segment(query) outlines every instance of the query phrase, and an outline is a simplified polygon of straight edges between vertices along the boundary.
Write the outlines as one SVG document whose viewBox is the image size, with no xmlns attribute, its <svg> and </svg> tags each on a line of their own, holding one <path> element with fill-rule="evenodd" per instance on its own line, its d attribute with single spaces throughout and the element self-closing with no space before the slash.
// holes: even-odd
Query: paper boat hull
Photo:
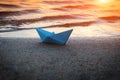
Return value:
<svg viewBox="0 0 120 80">
<path fill-rule="evenodd" d="M 50 32 L 39 28 L 36 28 L 36 30 L 38 33 L 40 37 L 42 42 L 47 43 L 52 43 L 65 45 L 69 38 L 73 30 L 74 29 L 69 30 L 56 34 L 54 32 Z"/>
</svg>

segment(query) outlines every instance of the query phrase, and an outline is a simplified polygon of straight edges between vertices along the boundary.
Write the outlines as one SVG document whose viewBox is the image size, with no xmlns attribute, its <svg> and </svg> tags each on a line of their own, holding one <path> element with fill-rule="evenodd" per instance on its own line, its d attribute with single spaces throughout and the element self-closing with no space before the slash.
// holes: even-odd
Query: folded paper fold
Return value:
<svg viewBox="0 0 120 80">
<path fill-rule="evenodd" d="M 36 28 L 37 31 L 40 37 L 42 42 L 47 43 L 53 43 L 58 44 L 65 45 L 70 35 L 73 30 L 73 29 L 68 30 L 63 32 L 61 32 L 57 34 L 53 33 L 55 32 L 50 32 L 42 29 L 40 28 Z"/>
</svg>

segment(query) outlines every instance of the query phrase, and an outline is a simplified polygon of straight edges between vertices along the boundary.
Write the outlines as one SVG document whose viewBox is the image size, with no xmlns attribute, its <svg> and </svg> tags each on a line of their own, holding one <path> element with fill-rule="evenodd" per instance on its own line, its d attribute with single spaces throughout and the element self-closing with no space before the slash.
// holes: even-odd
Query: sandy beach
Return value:
<svg viewBox="0 0 120 80">
<path fill-rule="evenodd" d="M 22 37 L 24 38 L 18 37 L 0 37 L 0 79 L 3 80 L 119 80 L 120 78 L 119 73 L 120 75 L 120 37 L 108 37 L 110 36 L 102 37 L 75 37 L 71 36 L 66 45 L 62 46 L 61 45 L 49 44 L 45 44 L 40 42 L 39 38 L 35 38 L 31 37 L 32 38 L 26 37 Z"/>
</svg>

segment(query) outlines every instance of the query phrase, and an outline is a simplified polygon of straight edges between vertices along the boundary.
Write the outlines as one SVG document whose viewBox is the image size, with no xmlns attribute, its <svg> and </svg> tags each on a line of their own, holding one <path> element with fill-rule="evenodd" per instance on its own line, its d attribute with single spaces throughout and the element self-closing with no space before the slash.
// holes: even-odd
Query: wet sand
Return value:
<svg viewBox="0 0 120 80">
<path fill-rule="evenodd" d="M 39 38 L 25 38 L 5 37 L 1 37 L 0 40 L 0 79 L 3 80 L 119 80 L 120 78 L 119 73 L 120 75 L 120 37 L 71 37 L 65 46 L 58 45 L 52 44 L 44 44 L 40 42 Z"/>
</svg>

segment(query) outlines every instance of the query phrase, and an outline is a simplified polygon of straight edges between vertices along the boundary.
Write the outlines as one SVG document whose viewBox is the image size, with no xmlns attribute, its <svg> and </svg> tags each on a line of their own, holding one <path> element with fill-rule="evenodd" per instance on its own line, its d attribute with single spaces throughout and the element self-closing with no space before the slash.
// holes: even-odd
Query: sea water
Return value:
<svg viewBox="0 0 120 80">
<path fill-rule="evenodd" d="M 6 30 L 14 29 L 18 30 L 23 29 L 33 29 L 37 27 L 47 28 L 54 27 L 89 27 L 92 25 L 100 25 L 109 26 L 115 28 L 119 35 L 120 27 L 120 8 L 119 3 L 120 5 L 120 0 L 105 0 L 105 2 L 102 2 L 102 0 L 0 0 L 0 31 L 3 32 Z M 100 26 L 95 26 L 98 27 Z"/>
</svg>

